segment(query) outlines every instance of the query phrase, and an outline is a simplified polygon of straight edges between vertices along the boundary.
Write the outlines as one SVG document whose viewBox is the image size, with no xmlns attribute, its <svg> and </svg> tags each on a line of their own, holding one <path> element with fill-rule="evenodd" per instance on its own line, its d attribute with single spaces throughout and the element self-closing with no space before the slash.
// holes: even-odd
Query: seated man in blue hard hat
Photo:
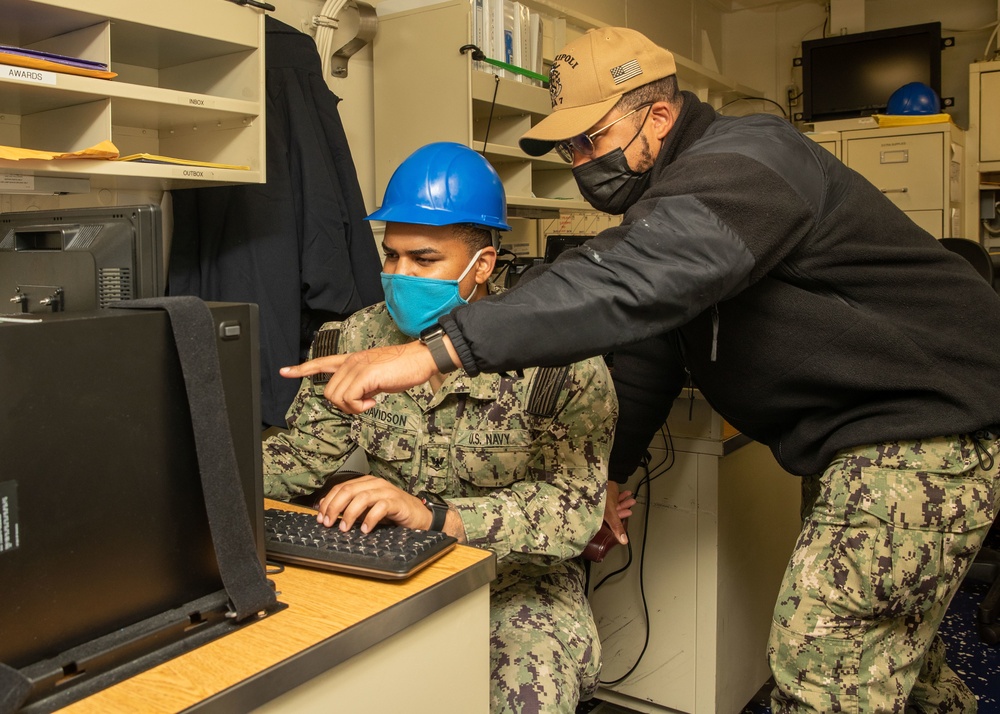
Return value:
<svg viewBox="0 0 1000 714">
<path fill-rule="evenodd" d="M 356 446 L 365 451 L 371 474 L 335 485 L 318 503 L 319 517 L 329 527 L 370 529 L 381 520 L 416 529 L 440 529 L 470 545 L 492 550 L 497 556 L 497 577 L 491 588 L 491 712 L 569 712 L 596 690 L 601 658 L 600 642 L 586 595 L 581 552 L 602 523 L 609 454 L 618 405 L 606 366 L 599 358 L 560 367 L 527 369 L 522 376 L 482 375 L 471 377 L 459 369 L 397 394 L 384 395 L 377 407 L 354 417 L 335 410 L 323 395 L 325 381 L 305 378 L 287 416 L 290 432 L 269 438 L 264 445 L 265 495 L 284 500 L 320 490 L 329 476 L 341 468 Z M 438 142 L 419 149 L 400 165 L 390 180 L 382 207 L 367 218 L 385 221 L 383 284 L 386 302 L 359 311 L 342 323 L 325 324 L 313 345 L 336 343 L 337 353 L 435 338 L 426 330 L 457 304 L 478 300 L 489 293 L 498 230 L 508 230 L 503 184 L 488 162 L 467 146 Z M 340 330 L 337 340 L 329 340 L 329 330 Z"/>
</svg>

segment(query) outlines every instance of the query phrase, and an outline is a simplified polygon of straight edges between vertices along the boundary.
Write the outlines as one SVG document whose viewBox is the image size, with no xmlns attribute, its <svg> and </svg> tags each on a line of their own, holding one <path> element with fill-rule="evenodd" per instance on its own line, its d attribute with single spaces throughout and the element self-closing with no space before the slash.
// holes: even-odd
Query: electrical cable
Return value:
<svg viewBox="0 0 1000 714">
<path fill-rule="evenodd" d="M 326 0 L 320 12 L 312 18 L 312 24 L 316 28 L 315 39 L 317 50 L 321 58 L 322 74 L 325 79 L 331 72 L 333 35 L 340 24 L 337 16 L 350 0 Z"/>
<path fill-rule="evenodd" d="M 981 219 L 981 224 L 985 232 L 992 237 L 1000 236 L 1000 228 L 993 228 L 991 219 Z M 994 213 L 996 216 L 999 210 L 1000 212 L 1000 201 L 996 201 L 994 204 Z"/>
<path fill-rule="evenodd" d="M 991 225 L 989 219 L 983 219 L 982 222 L 983 229 L 991 236 L 995 237 L 1000 235 L 1000 229 L 994 228 Z"/>
<path fill-rule="evenodd" d="M 664 441 L 666 452 L 663 459 L 650 471 L 649 480 L 650 482 L 657 479 L 671 469 L 675 463 L 675 452 L 672 440 L 672 436 L 668 424 L 664 423 L 660 429 L 660 434 Z"/>
<path fill-rule="evenodd" d="M 645 475 L 639 482 L 637 489 L 644 484 L 646 485 L 647 501 L 643 519 L 643 541 L 640 549 L 639 564 L 639 587 L 645 625 L 645 632 L 643 645 L 637 658 L 630 668 L 621 676 L 613 680 L 599 680 L 600 686 L 613 686 L 627 679 L 636 669 L 641 662 L 649 644 L 651 630 L 648 607 L 644 586 L 644 560 L 648 531 L 649 512 L 651 508 L 651 490 L 649 480 L 649 472 L 647 468 Z M 629 553 L 629 563 L 631 562 L 632 552 L 631 539 L 629 539 L 628 549 Z M 596 585 L 595 590 L 604 582 L 606 578 Z"/>
<path fill-rule="evenodd" d="M 1000 28 L 1000 21 L 998 21 L 995 26 L 985 46 L 983 56 L 986 61 L 990 60 L 991 56 L 989 50 L 991 45 L 996 37 Z M 1000 51 L 1000 47 L 998 47 L 998 51 Z M 994 52 L 995 57 L 996 52 Z"/>
<path fill-rule="evenodd" d="M 487 122 L 486 131 L 484 136 L 482 153 L 485 154 L 487 152 L 488 140 L 490 130 L 498 91 L 500 82 L 500 79 L 498 75 L 494 75 L 494 79 L 495 85 L 488 118 Z"/>
<path fill-rule="evenodd" d="M 778 107 L 782 112 L 783 116 L 787 119 L 788 115 L 784 107 L 776 101 L 765 97 L 742 97 L 730 101 L 720 106 L 718 110 L 720 114 L 724 108 L 741 101 L 759 101 L 768 102 Z"/>
<path fill-rule="evenodd" d="M 502 286 L 506 287 L 506 282 L 511 268 L 515 263 L 517 256 L 513 251 L 502 247 L 498 249 L 496 263 L 494 271 L 490 277 L 490 284 Z"/>
<path fill-rule="evenodd" d="M 639 555 L 639 587 L 645 625 L 644 642 L 637 658 L 630 668 L 621 676 L 613 680 L 599 680 L 600 686 L 612 686 L 620 683 L 632 675 L 642 661 L 650 640 L 651 630 L 648 606 L 644 584 L 645 553 L 648 533 L 649 515 L 652 508 L 651 482 L 671 469 L 675 463 L 675 458 L 672 437 L 668 426 L 664 423 L 660 429 L 666 448 L 666 454 L 656 465 L 650 468 L 651 457 L 648 452 L 642 462 L 644 473 L 636 487 L 637 493 L 644 484 L 646 488 L 646 507 L 643 514 L 642 543 Z M 633 559 L 632 538 L 628 542 L 628 558 L 625 565 L 602 578 L 594 588 L 594 593 L 610 578 L 624 571 L 631 565 Z"/>
</svg>

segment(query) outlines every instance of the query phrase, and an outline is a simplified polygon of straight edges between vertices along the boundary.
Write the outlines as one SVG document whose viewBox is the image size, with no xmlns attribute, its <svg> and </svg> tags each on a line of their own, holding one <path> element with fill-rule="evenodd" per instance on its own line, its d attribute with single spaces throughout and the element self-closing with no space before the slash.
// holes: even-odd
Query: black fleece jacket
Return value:
<svg viewBox="0 0 1000 714">
<path fill-rule="evenodd" d="M 742 432 L 769 446 L 784 469 L 802 475 L 822 472 L 836 452 L 849 446 L 971 432 L 1000 422 L 1000 298 L 963 259 L 946 250 L 864 179 L 784 121 L 772 116 L 724 117 L 686 92 L 684 107 L 654 165 L 648 190 L 625 214 L 622 225 L 603 232 L 580 248 L 566 252 L 543 273 L 501 296 L 459 308 L 441 320 L 470 373 L 563 363 L 591 355 L 615 352 L 614 371 L 621 413 L 611 468 L 613 477 L 621 481 L 632 471 L 688 374 L 715 409 Z"/>
</svg>

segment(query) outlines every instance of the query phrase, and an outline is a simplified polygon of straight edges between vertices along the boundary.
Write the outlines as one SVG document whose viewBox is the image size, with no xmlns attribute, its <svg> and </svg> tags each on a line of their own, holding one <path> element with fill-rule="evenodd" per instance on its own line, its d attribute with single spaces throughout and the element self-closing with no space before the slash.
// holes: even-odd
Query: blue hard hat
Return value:
<svg viewBox="0 0 1000 714">
<path fill-rule="evenodd" d="M 511 230 L 506 221 L 506 202 L 504 189 L 498 174 L 485 158 L 469 147 L 453 142 L 436 142 L 421 147 L 403 161 L 390 178 L 381 208 L 367 216 L 367 220 L 375 220 L 437 226 L 466 223 L 501 230 Z"/>
<path fill-rule="evenodd" d="M 929 85 L 919 82 L 912 82 L 898 88 L 889 98 L 886 113 L 890 115 L 931 115 L 940 113 L 940 100 L 936 92 Z"/>
</svg>

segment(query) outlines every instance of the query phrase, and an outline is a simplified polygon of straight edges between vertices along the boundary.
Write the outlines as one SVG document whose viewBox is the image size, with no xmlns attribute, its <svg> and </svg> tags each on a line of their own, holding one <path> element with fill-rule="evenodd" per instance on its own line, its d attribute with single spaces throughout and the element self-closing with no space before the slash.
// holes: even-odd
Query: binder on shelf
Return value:
<svg viewBox="0 0 1000 714">
<path fill-rule="evenodd" d="M 543 68 L 543 27 L 541 14 L 534 11 L 529 11 L 529 51 L 527 68 L 540 75 L 544 75 Z"/>
<path fill-rule="evenodd" d="M 107 64 L 89 60 L 5 45 L 0 45 L 0 65 L 16 67 L 106 79 L 117 77 L 117 73 L 109 71 Z"/>
<path fill-rule="evenodd" d="M 77 67 L 96 70 L 108 70 L 107 63 L 75 57 L 14 46 L 0 45 L 0 52 L 8 54 L 50 61 Z"/>
<path fill-rule="evenodd" d="M 517 3 L 512 0 L 502 0 L 503 8 L 503 53 L 499 58 L 506 63 L 515 66 L 521 66 L 520 55 L 520 39 Z M 509 78 L 520 81 L 520 76 L 513 76 Z"/>
<path fill-rule="evenodd" d="M 491 46 L 489 51 L 484 51 L 488 57 L 506 63 L 505 57 L 504 22 L 504 0 L 487 0 L 489 23 L 490 42 Z M 502 78 L 508 76 L 504 69 L 492 69 L 493 73 Z"/>
<path fill-rule="evenodd" d="M 473 14 L 473 43 L 478 47 L 488 56 L 490 56 L 491 47 L 490 42 L 489 28 L 487 0 L 472 0 Z M 479 71 L 489 71 L 487 66 L 481 59 L 474 62 L 474 68 Z"/>
<path fill-rule="evenodd" d="M 515 53 L 517 60 L 514 64 L 533 71 L 530 59 L 530 9 L 523 4 L 515 1 L 515 38 L 517 42 Z M 518 75 L 518 81 L 530 83 L 529 79 L 523 75 Z"/>
<path fill-rule="evenodd" d="M 143 163 L 149 163 L 198 167 L 207 168 L 220 169 L 243 170 L 248 171 L 251 167 L 243 165 L 233 165 L 203 161 L 191 160 L 145 153 L 136 153 L 116 159 L 119 161 Z"/>
</svg>

